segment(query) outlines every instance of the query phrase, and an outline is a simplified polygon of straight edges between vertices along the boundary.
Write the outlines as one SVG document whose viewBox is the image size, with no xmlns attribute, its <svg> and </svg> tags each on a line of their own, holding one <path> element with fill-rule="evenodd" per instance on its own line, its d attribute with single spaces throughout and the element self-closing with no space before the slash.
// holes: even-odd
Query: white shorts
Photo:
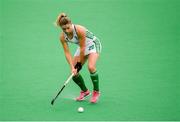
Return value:
<svg viewBox="0 0 180 122">
<path fill-rule="evenodd" d="M 86 43 L 85 52 L 85 56 L 90 54 L 91 53 L 100 53 L 102 48 L 101 44 L 99 40 L 100 39 L 97 39 L 93 40 L 94 41 L 88 43 L 87 45 Z M 80 47 L 78 47 L 74 55 L 75 56 L 79 56 L 80 54 Z"/>
</svg>

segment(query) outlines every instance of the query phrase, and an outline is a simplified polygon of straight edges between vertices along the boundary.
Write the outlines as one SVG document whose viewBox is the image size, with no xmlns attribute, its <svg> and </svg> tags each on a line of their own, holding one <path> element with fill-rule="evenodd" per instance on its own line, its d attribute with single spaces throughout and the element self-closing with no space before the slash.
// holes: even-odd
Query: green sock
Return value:
<svg viewBox="0 0 180 122">
<path fill-rule="evenodd" d="M 81 75 L 79 74 L 75 76 L 72 77 L 74 78 L 72 78 L 75 83 L 80 87 L 82 91 L 87 91 L 87 89 L 85 85 L 84 81 Z"/>
<path fill-rule="evenodd" d="M 99 91 L 99 79 L 97 71 L 95 72 L 90 74 L 91 79 L 93 83 L 93 88 L 94 86 L 93 90 L 98 91 Z"/>
</svg>

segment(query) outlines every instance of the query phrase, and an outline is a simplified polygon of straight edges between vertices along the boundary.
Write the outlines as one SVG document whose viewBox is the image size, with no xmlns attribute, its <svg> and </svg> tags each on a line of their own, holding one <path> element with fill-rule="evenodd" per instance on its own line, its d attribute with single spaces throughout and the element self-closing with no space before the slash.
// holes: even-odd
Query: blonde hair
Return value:
<svg viewBox="0 0 180 122">
<path fill-rule="evenodd" d="M 60 26 L 65 25 L 71 23 L 71 21 L 69 17 L 64 13 L 60 13 L 62 14 L 59 14 L 56 20 L 55 24 L 56 26 Z"/>
</svg>

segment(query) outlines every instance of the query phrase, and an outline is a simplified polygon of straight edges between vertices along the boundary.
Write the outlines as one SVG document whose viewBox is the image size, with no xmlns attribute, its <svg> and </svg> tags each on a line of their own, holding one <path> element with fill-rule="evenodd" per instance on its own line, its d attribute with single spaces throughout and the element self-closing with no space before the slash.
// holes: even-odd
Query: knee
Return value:
<svg viewBox="0 0 180 122">
<path fill-rule="evenodd" d="M 92 73 L 96 71 L 96 67 L 93 65 L 89 64 L 88 67 L 89 72 Z"/>
</svg>

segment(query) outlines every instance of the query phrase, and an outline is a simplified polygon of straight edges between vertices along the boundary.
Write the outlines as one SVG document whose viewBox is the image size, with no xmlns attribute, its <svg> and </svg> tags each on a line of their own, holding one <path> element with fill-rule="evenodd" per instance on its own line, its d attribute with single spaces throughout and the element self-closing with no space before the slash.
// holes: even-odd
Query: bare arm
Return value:
<svg viewBox="0 0 180 122">
<path fill-rule="evenodd" d="M 65 56 L 67 61 L 68 62 L 71 69 L 74 69 L 73 63 L 73 59 L 69 50 L 69 48 L 66 42 L 65 43 L 63 32 L 60 37 L 60 40 L 63 47 Z"/>
<path fill-rule="evenodd" d="M 86 33 L 85 28 L 81 26 L 77 25 L 77 32 L 79 40 L 80 52 L 80 62 L 83 64 L 85 60 L 85 45 Z"/>
</svg>

